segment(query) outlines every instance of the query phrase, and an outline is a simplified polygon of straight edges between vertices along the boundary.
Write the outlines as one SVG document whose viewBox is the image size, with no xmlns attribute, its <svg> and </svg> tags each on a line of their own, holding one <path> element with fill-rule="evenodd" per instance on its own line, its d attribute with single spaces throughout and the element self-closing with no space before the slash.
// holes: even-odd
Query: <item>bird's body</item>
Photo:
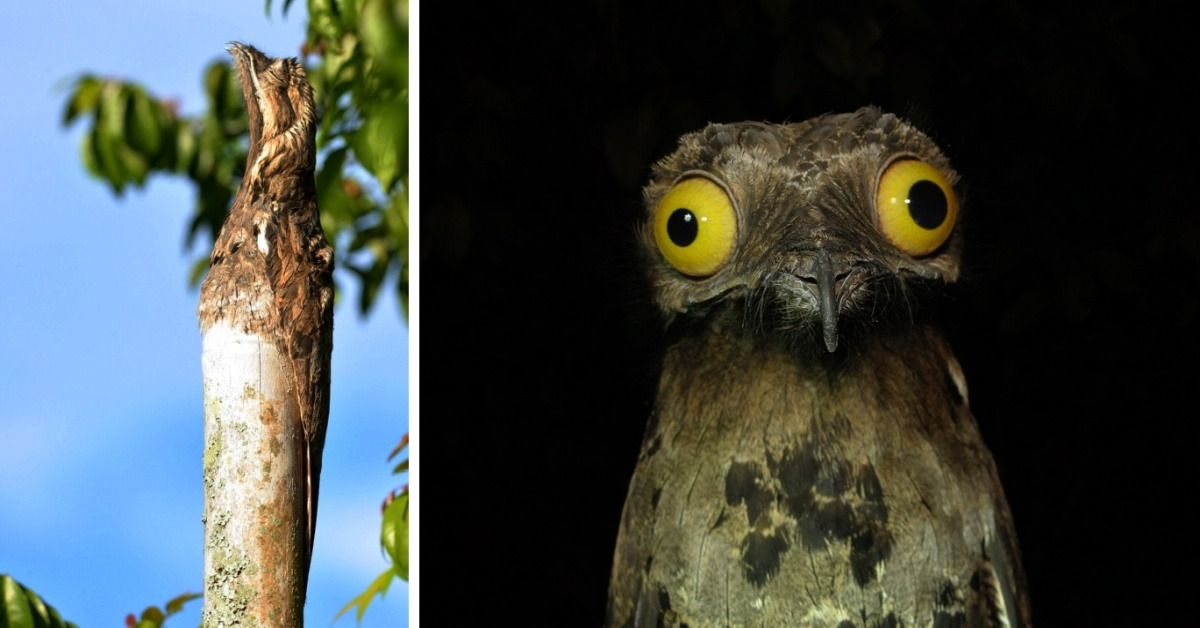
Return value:
<svg viewBox="0 0 1200 628">
<path fill-rule="evenodd" d="M 221 319 L 269 340 L 285 360 L 286 385 L 293 393 L 302 431 L 298 451 L 303 451 L 304 487 L 307 504 L 307 560 L 311 560 L 315 528 L 321 462 L 329 409 L 328 397 L 333 328 L 333 253 L 321 227 L 314 177 L 316 116 L 311 88 L 300 64 L 294 59 L 268 57 L 252 47 L 234 43 L 230 48 L 246 100 L 250 139 L 246 170 L 240 189 L 214 246 L 209 272 L 203 284 L 199 314 L 203 328 Z"/>
<path fill-rule="evenodd" d="M 1022 625 L 1029 617 L 1016 537 L 994 464 L 970 412 L 964 375 L 941 333 L 927 322 L 922 302 L 957 277 L 961 239 L 952 184 L 958 177 L 928 138 L 893 116 L 869 108 L 786 126 L 758 124 L 714 125 L 682 139 L 679 151 L 659 163 L 646 194 L 649 216 L 645 239 L 658 303 L 671 322 L 656 402 L 625 506 L 610 585 L 609 626 L 929 626 Z M 897 184 L 913 207 L 900 209 L 918 223 L 918 232 L 880 208 Z"/>
</svg>

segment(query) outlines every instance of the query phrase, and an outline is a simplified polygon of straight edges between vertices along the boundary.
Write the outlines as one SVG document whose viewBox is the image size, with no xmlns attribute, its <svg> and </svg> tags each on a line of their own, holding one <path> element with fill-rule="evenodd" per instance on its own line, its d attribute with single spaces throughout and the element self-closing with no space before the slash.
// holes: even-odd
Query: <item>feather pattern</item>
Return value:
<svg viewBox="0 0 1200 628">
<path fill-rule="evenodd" d="M 243 331 L 269 337 L 289 363 L 288 382 L 294 394 L 302 428 L 307 506 L 307 551 L 311 561 L 317 509 L 320 469 L 329 409 L 328 397 L 333 327 L 333 253 L 321 226 L 314 178 L 316 116 L 312 91 L 302 66 L 294 59 L 272 59 L 250 46 L 236 43 L 229 46 L 246 99 L 250 139 L 247 171 L 209 260 L 211 269 L 202 287 L 200 314 L 202 327 L 220 319 L 235 322 Z"/>
</svg>

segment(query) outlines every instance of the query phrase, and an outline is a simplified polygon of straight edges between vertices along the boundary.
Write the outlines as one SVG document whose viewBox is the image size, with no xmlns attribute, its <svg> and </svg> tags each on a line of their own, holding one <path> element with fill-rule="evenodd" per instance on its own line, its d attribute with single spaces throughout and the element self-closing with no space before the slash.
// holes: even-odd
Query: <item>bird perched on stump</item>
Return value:
<svg viewBox="0 0 1200 628">
<path fill-rule="evenodd" d="M 938 146 L 908 122 L 873 107 L 851 113 L 822 116 L 795 124 L 714 124 L 680 139 L 678 150 L 656 164 L 644 196 L 647 211 L 642 238 L 656 303 L 667 318 L 669 337 L 655 404 L 627 496 L 611 576 L 607 622 L 610 626 L 1027 626 L 1030 614 L 1015 531 L 996 468 L 969 408 L 965 376 L 942 334 L 931 322 L 929 304 L 959 276 L 962 244 L 956 174 Z"/>
<path fill-rule="evenodd" d="M 314 178 L 317 116 L 312 90 L 303 68 L 295 58 L 270 58 L 251 46 L 235 42 L 228 47 L 245 97 L 250 142 L 244 178 L 212 252 L 209 271 L 202 286 L 199 313 L 202 330 L 219 321 L 236 325 L 242 332 L 267 338 L 284 358 L 286 386 L 292 392 L 300 423 L 303 479 L 307 515 L 305 575 L 311 558 L 315 529 L 321 461 L 329 410 L 330 365 L 333 329 L 333 253 L 321 226 Z"/>
</svg>

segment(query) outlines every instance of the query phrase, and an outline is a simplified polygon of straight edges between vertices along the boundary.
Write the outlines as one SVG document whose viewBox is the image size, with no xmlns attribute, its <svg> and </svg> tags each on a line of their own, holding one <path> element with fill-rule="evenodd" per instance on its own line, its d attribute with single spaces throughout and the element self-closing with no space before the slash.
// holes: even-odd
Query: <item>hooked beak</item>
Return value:
<svg viewBox="0 0 1200 628">
<path fill-rule="evenodd" d="M 836 350 L 838 343 L 838 330 L 837 325 L 840 312 L 839 294 L 832 262 L 828 252 L 823 249 L 817 252 L 815 272 L 817 288 L 819 292 L 818 297 L 824 340 L 827 350 L 831 353 Z"/>
<path fill-rule="evenodd" d="M 793 290 L 803 295 L 803 299 L 818 310 L 824 344 L 828 352 L 835 352 L 839 343 L 838 325 L 843 302 L 848 294 L 861 283 L 851 263 L 823 248 L 819 248 L 803 257 L 798 268 L 788 274 L 794 279 L 788 282 Z"/>
</svg>

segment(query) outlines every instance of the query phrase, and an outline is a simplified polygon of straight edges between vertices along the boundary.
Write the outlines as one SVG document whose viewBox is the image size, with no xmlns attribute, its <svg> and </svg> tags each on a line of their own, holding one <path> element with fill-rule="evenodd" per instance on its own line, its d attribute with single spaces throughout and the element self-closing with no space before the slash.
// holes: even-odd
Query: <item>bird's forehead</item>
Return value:
<svg viewBox="0 0 1200 628">
<path fill-rule="evenodd" d="M 830 184 L 842 189 L 850 185 L 868 190 L 887 166 L 897 158 L 916 158 L 937 167 L 953 186 L 959 179 L 942 152 L 924 133 L 896 116 L 868 107 L 851 113 L 820 116 L 792 124 L 776 124 L 759 122 L 715 123 L 682 137 L 677 150 L 657 163 L 650 184 L 643 190 L 649 211 L 676 182 L 700 173 L 718 180 L 738 199 L 748 202 L 753 198 L 810 197 L 821 193 Z"/>
</svg>

